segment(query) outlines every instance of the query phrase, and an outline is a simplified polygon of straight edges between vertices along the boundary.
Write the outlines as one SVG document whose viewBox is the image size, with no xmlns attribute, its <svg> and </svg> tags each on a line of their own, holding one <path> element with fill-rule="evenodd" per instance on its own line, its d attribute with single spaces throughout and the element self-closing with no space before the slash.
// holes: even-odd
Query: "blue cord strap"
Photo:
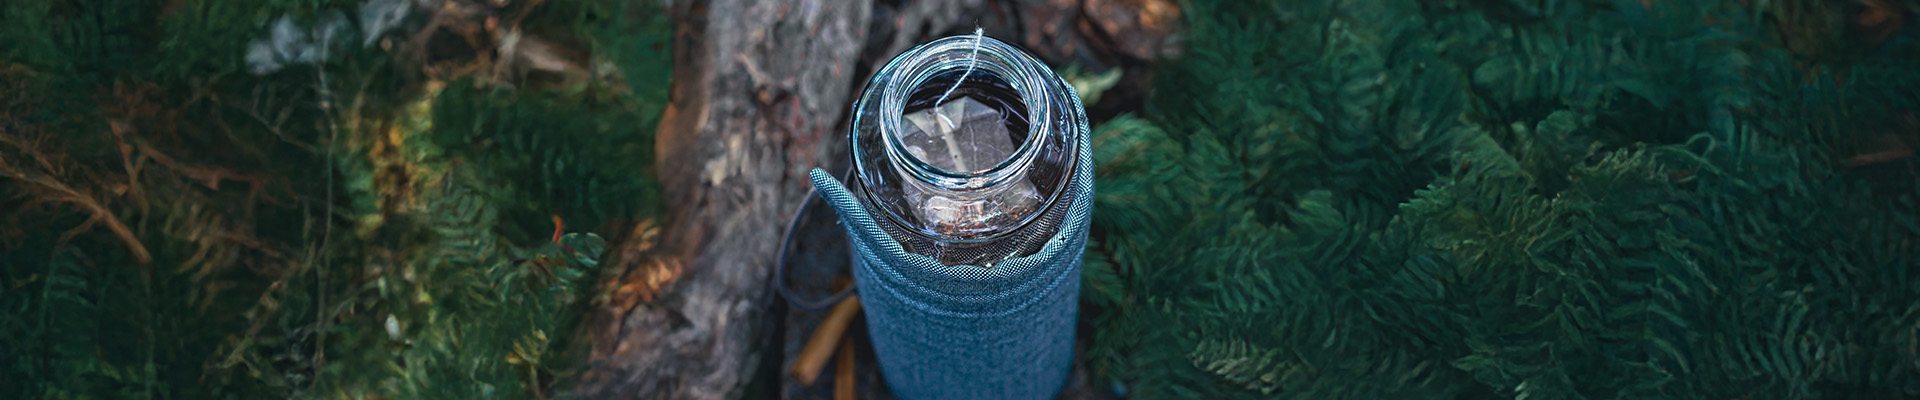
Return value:
<svg viewBox="0 0 1920 400">
<path fill-rule="evenodd" d="M 787 284 L 786 276 L 792 263 L 790 253 L 795 245 L 793 242 L 795 233 L 810 211 L 822 198 L 816 195 L 818 188 L 813 188 L 803 199 L 801 205 L 786 228 L 781 241 L 781 247 L 777 258 L 776 275 L 774 285 L 778 293 L 793 307 L 810 312 L 819 312 L 827 310 L 854 294 L 858 287 L 849 287 L 818 301 L 809 301 L 798 297 Z"/>
</svg>

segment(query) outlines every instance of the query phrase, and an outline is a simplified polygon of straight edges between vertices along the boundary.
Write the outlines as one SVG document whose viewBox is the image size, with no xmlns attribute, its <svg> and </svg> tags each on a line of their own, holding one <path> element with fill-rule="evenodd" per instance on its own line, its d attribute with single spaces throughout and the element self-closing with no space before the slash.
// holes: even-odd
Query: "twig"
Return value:
<svg viewBox="0 0 1920 400">
<path fill-rule="evenodd" d="M 320 388 L 325 374 L 318 373 L 326 366 L 325 354 L 326 334 L 329 329 L 327 315 L 326 271 L 330 263 L 330 255 L 327 250 L 331 235 L 334 213 L 332 202 L 334 191 L 334 166 L 331 152 L 337 145 L 337 138 L 340 128 L 337 122 L 342 116 L 336 108 L 325 67 L 315 68 L 319 100 L 317 105 L 326 123 L 320 128 L 326 129 L 328 136 L 323 148 L 322 160 L 325 171 L 325 197 L 321 201 L 326 212 L 322 227 L 320 246 L 316 249 L 320 262 L 312 265 L 314 269 L 316 292 L 315 323 L 317 327 L 312 367 L 315 372 L 311 388 Z M 363 80 L 361 88 L 350 111 L 358 111 L 361 98 L 364 94 L 367 81 Z M 326 56 L 323 47 L 322 60 Z"/>
<path fill-rule="evenodd" d="M 432 10 L 426 26 L 415 33 L 405 41 L 406 51 L 409 57 L 415 57 L 423 64 L 429 61 L 428 48 L 431 38 L 443 29 L 459 35 L 476 53 L 477 62 L 468 67 L 459 68 L 442 79 L 465 75 L 481 65 L 489 65 L 492 61 L 479 36 L 485 31 L 485 27 L 476 23 L 484 24 L 484 20 L 475 22 L 473 18 L 493 12 L 490 8 L 477 2 L 455 1 L 444 1 L 439 7 Z"/>
<path fill-rule="evenodd" d="M 837 356 L 837 361 L 834 396 L 835 400 L 856 400 L 856 390 L 854 350 L 854 335 L 843 335 Z"/>
<path fill-rule="evenodd" d="M 524 20 L 531 14 L 534 9 L 543 4 L 547 0 L 532 0 L 525 3 L 521 10 L 512 18 L 508 27 L 513 30 L 518 30 Z"/>
<path fill-rule="evenodd" d="M 78 206 L 92 215 L 91 221 L 103 222 L 116 236 L 121 239 L 141 264 L 151 264 L 152 256 L 133 232 L 102 204 L 91 196 L 48 176 L 20 171 L 4 159 L 0 157 L 0 176 L 11 178 L 30 185 L 38 186 L 48 192 L 42 197 L 44 201 L 69 203 Z"/>
<path fill-rule="evenodd" d="M 291 115 L 294 108 L 289 106 L 281 109 L 275 114 L 270 116 L 261 110 L 262 107 L 273 102 L 274 98 L 271 91 L 261 90 L 256 90 L 250 103 L 246 108 L 235 105 L 229 107 L 242 111 L 246 115 L 259 123 L 271 133 L 283 141 L 314 153 L 323 153 L 316 145 L 298 140 L 287 134 L 282 127 L 284 123 Z M 225 126 L 224 121 L 215 118 L 215 123 Z"/>
<path fill-rule="evenodd" d="M 826 362 L 840 343 L 840 339 L 846 331 L 854 316 L 862 309 L 857 295 L 851 295 L 837 304 L 814 331 L 807 344 L 801 351 L 790 371 L 790 375 L 796 379 L 803 385 L 812 385 Z"/>
<path fill-rule="evenodd" d="M 138 149 L 141 159 L 150 159 L 173 171 L 199 182 L 210 189 L 217 190 L 222 179 L 248 183 L 254 192 L 264 192 L 268 179 L 261 177 L 242 174 L 215 167 L 209 167 L 189 165 L 178 162 L 167 155 L 143 143 L 133 145 Z"/>
<path fill-rule="evenodd" d="M 1896 147 L 1894 148 L 1886 149 L 1857 155 L 1846 160 L 1845 166 L 1850 167 L 1858 167 L 1897 161 L 1915 155 L 1914 149 L 1906 147 Z"/>
<path fill-rule="evenodd" d="M 121 118 L 109 118 L 109 128 L 115 140 L 115 146 L 120 156 L 124 169 L 127 174 L 127 189 L 129 197 L 144 209 L 146 202 L 139 185 L 141 168 L 142 164 L 135 161 L 134 150 L 128 142 L 127 133 L 132 130 L 131 123 Z"/>
</svg>

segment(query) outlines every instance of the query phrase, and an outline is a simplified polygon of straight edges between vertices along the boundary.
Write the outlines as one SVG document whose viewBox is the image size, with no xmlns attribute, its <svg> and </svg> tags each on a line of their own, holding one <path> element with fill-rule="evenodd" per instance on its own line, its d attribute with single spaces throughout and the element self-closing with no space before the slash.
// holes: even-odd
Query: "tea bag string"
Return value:
<svg viewBox="0 0 1920 400">
<path fill-rule="evenodd" d="M 932 110 L 935 116 L 944 122 L 950 130 L 957 129 L 957 125 L 940 110 L 953 91 L 959 87 L 970 74 L 977 64 L 978 60 L 977 53 L 983 41 L 983 29 L 977 26 L 974 32 L 974 44 L 969 54 L 969 62 L 968 66 L 959 79 L 954 82 L 933 104 Z"/>
</svg>

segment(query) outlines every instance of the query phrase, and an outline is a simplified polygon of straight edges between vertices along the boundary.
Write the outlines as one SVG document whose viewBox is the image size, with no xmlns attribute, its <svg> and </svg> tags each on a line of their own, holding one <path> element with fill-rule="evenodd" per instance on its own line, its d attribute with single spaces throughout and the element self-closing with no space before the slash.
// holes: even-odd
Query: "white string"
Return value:
<svg viewBox="0 0 1920 400">
<path fill-rule="evenodd" d="M 953 83 L 948 90 L 939 97 L 931 108 L 935 116 L 947 125 L 949 129 L 957 129 L 956 124 L 949 118 L 940 111 L 942 105 L 954 90 L 958 88 L 971 73 L 978 61 L 977 54 L 983 39 L 983 29 L 977 26 L 974 32 L 975 40 L 974 45 L 970 53 L 968 67 L 960 78 Z"/>
</svg>

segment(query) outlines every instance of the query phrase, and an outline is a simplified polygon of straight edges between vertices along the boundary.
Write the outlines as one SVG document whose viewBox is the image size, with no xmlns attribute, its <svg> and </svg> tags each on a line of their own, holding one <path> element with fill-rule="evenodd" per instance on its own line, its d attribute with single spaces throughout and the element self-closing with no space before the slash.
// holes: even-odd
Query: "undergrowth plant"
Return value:
<svg viewBox="0 0 1920 400">
<path fill-rule="evenodd" d="M 651 171 L 653 126 L 664 102 L 667 73 L 666 20 L 651 4 L 611 0 L 468 4 L 508 18 L 487 26 L 482 14 L 410 7 L 411 1 L 286 0 L 133 2 L 93 0 L 23 0 L 0 6 L 0 84 L 0 360 L 0 397 L 12 399 L 119 398 L 543 398 L 565 392 L 556 386 L 580 366 L 574 332 L 613 231 L 658 213 Z M 542 40 L 566 51 L 568 70 L 530 73 L 498 54 L 493 29 L 509 27 L 523 40 Z"/>
<path fill-rule="evenodd" d="M 1093 137 L 1100 189 L 1085 276 L 1093 331 L 1088 355 L 1100 379 L 1137 398 L 1673 398 L 1902 398 L 1919 396 L 1920 285 L 1914 240 L 1920 236 L 1914 157 L 1920 44 L 1911 30 L 1878 38 L 1852 34 L 1842 17 L 1823 27 L 1781 10 L 1857 11 L 1832 2 L 1520 1 L 1488 0 L 1326 1 L 1293 2 L 1186 2 L 1186 57 L 1161 69 L 1147 112 L 1099 126 Z"/>
</svg>

